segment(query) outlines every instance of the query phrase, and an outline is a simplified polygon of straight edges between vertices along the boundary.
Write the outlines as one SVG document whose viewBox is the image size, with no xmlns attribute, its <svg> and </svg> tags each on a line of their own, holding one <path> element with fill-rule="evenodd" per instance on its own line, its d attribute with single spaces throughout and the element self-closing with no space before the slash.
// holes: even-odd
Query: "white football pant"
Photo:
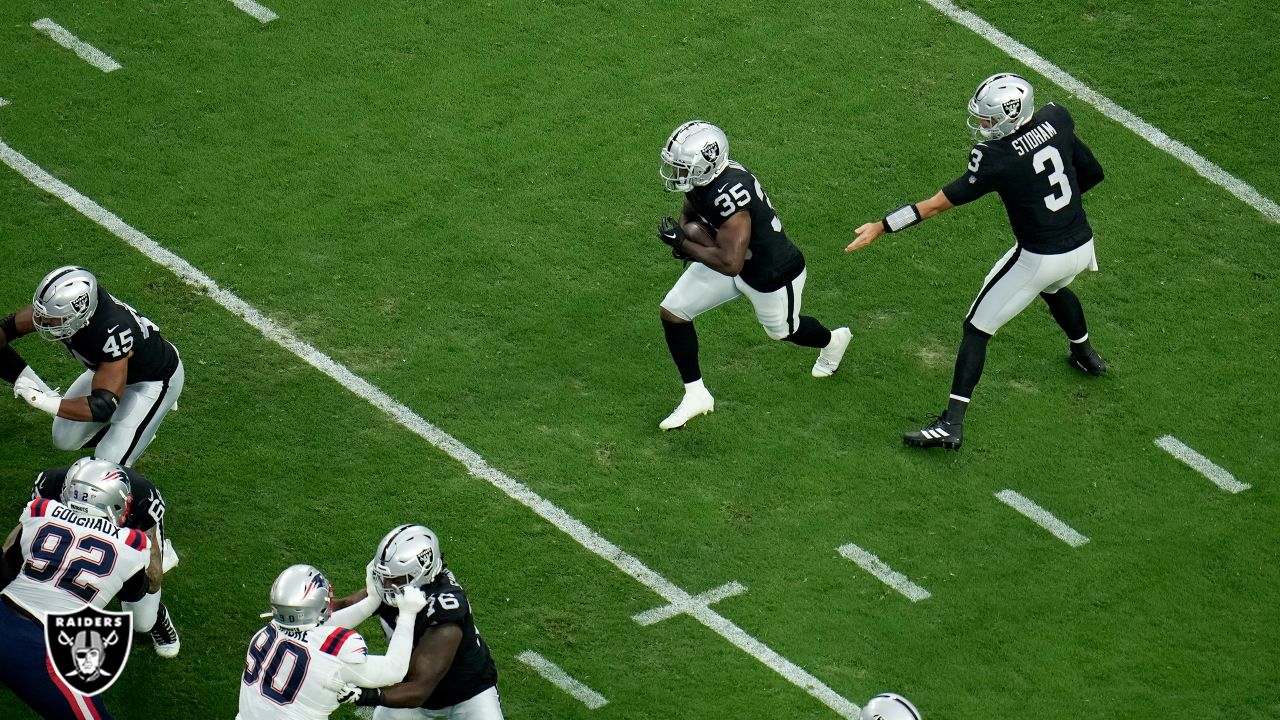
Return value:
<svg viewBox="0 0 1280 720">
<path fill-rule="evenodd" d="M 737 277 L 726 276 L 700 263 L 693 263 L 685 271 L 660 304 L 673 315 L 688 321 L 709 310 L 744 295 L 752 302 L 758 320 L 770 338 L 781 341 L 798 329 L 803 290 L 807 275 L 807 268 L 789 284 L 775 291 L 762 294 Z"/>
<path fill-rule="evenodd" d="M 61 450 L 79 450 L 103 428 L 109 426 L 105 435 L 99 442 L 94 452 L 95 458 L 108 460 L 127 466 L 132 466 L 151 442 L 161 422 L 177 401 L 184 385 L 184 368 L 180 359 L 170 379 L 162 381 L 148 381 L 127 385 L 115 412 L 107 423 L 73 421 L 59 417 L 54 417 L 52 431 L 54 445 Z M 92 390 L 94 372 L 86 369 L 68 389 L 64 397 L 87 397 Z"/>
<path fill-rule="evenodd" d="M 1041 293 L 1053 293 L 1068 285 L 1081 271 L 1098 270 L 1093 239 L 1068 253 L 1049 255 L 1034 254 L 1015 244 L 996 264 L 988 274 L 979 293 L 970 308 L 967 320 L 980 331 L 993 335 L 1006 323 L 1018 314 Z"/>
</svg>

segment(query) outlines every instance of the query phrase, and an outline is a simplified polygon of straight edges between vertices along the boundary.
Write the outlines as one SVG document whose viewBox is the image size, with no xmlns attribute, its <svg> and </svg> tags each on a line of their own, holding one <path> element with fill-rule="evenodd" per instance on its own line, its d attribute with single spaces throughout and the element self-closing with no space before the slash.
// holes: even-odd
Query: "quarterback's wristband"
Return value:
<svg viewBox="0 0 1280 720">
<path fill-rule="evenodd" d="M 896 209 L 888 214 L 883 220 L 882 224 L 886 232 L 892 233 L 900 231 L 917 224 L 922 221 L 917 205 L 909 204 Z"/>
<path fill-rule="evenodd" d="M 383 692 L 381 688 L 362 688 L 360 698 L 354 703 L 358 706 L 378 706 L 382 704 L 383 698 Z"/>
</svg>

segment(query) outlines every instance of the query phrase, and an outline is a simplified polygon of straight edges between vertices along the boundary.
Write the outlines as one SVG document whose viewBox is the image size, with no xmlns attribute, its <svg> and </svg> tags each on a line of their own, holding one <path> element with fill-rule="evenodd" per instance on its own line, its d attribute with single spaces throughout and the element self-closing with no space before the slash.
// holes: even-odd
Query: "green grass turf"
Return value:
<svg viewBox="0 0 1280 720">
<path fill-rule="evenodd" d="M 17 0 L 0 8 L 1 138 L 693 593 L 737 579 L 750 589 L 716 608 L 856 703 L 886 688 L 905 692 L 932 718 L 1106 716 L 1271 718 L 1280 712 L 1273 548 L 1280 526 L 1273 477 L 1280 446 L 1266 418 L 1280 377 L 1274 366 L 1279 228 L 1176 161 L 1031 73 L 1040 100 L 1066 103 L 1109 176 L 1087 201 L 1103 271 L 1076 284 L 1113 374 L 1093 382 L 1074 376 L 1060 359 L 1065 345 L 1044 309 L 1032 306 L 994 340 L 960 454 L 907 452 L 898 437 L 944 399 L 964 308 L 1011 238 L 994 197 L 848 257 L 839 252 L 858 223 L 937 191 L 967 160 L 963 105 L 977 80 L 1013 62 L 924 4 L 801 5 L 762 2 L 719 8 L 516 2 L 472 6 L 269 4 L 283 19 L 263 27 L 225 2 L 171 3 L 141 9 Z M 143 647 L 107 700 L 121 718 L 231 716 L 246 643 L 275 572 L 294 561 L 315 562 L 352 589 L 376 539 L 395 523 L 418 519 L 438 529 L 498 661 L 508 717 L 830 717 L 822 706 L 687 617 L 641 629 L 629 617 L 661 600 L 86 220 L 6 169 L 0 173 L 0 247 L 11 260 L 0 284 L 0 307 L 20 307 L 43 272 L 66 261 L 90 264 L 109 288 L 155 320 L 184 353 L 189 386 L 139 467 L 164 489 L 182 561 L 166 592 L 184 637 L 183 655 L 163 663 Z M 841 374 L 826 382 L 807 377 L 813 353 L 767 340 L 741 301 L 699 320 L 704 369 L 718 412 L 675 434 L 655 430 L 680 393 L 656 320 L 657 303 L 680 271 L 652 239 L 653 222 L 678 206 L 656 181 L 657 148 L 673 126 L 695 115 L 721 122 L 810 261 L 806 311 L 856 334 Z M 1165 11 L 1126 26 L 1091 4 L 969 6 L 1061 66 L 1276 197 L 1275 142 L 1258 126 L 1186 111 L 1188 94 L 1247 118 L 1268 66 L 1214 34 L 1196 39 L 1223 64 L 1174 61 L 1155 38 L 1196 35 L 1188 15 Z M 7 462 L 0 478 L 14 515 L 36 470 L 72 459 L 48 445 L 48 421 L 16 402 L 0 415 Z M 1169 431 L 1255 486 L 1228 496 L 1150 444 Z M 1092 539 L 1074 551 L 991 498 L 1006 486 L 1026 494 Z M 835 553 L 844 542 L 857 542 L 934 593 L 913 605 Z M 611 700 L 591 712 L 513 660 L 525 648 L 541 652 Z M 28 27 L 46 14 L 115 57 L 125 69 L 103 76 Z M 48 379 L 65 387 L 77 368 L 32 338 L 17 346 Z M 1210 13 L 1223 24 L 1250 8 L 1243 1 Z M 24 715 L 0 694 L 0 716 Z M 1169 78 L 1164 88 L 1130 67 Z"/>
</svg>

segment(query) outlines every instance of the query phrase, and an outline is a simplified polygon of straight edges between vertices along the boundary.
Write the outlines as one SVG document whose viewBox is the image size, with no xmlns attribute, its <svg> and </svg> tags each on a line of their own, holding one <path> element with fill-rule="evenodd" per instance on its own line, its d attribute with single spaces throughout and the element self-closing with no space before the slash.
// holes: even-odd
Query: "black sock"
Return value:
<svg viewBox="0 0 1280 720">
<path fill-rule="evenodd" d="M 21 373 L 28 365 L 14 349 L 9 344 L 0 347 L 0 378 L 10 383 L 15 383 Z"/>
<path fill-rule="evenodd" d="M 946 413 L 946 421 L 955 424 L 962 423 L 974 390 L 980 379 L 985 363 L 986 348 L 991 336 L 966 321 L 962 342 L 957 355 L 951 391 L 951 396 Z"/>
<path fill-rule="evenodd" d="M 831 332 L 819 321 L 813 317 L 801 315 L 798 330 L 784 339 L 789 342 L 801 346 L 821 349 L 826 347 L 831 342 Z"/>
<path fill-rule="evenodd" d="M 1041 293 L 1040 297 L 1046 302 L 1053 317 L 1059 326 L 1063 329 L 1067 336 L 1076 346 L 1073 351 L 1087 352 L 1090 348 L 1087 337 L 1088 333 L 1082 306 L 1077 296 L 1068 288 L 1064 287 L 1053 293 Z M 1077 342 L 1083 338 L 1083 342 Z"/>
<path fill-rule="evenodd" d="M 698 344 L 696 332 L 692 322 L 672 322 L 663 317 L 662 322 L 666 341 L 673 359 L 680 373 L 683 382 L 687 384 L 702 378 L 698 362 Z"/>
</svg>

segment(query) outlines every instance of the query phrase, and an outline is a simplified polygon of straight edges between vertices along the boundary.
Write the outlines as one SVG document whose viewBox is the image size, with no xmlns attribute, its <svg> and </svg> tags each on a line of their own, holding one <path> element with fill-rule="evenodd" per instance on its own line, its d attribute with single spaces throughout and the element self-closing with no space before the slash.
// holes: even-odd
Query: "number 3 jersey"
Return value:
<svg viewBox="0 0 1280 720">
<path fill-rule="evenodd" d="M 718 231 L 725 222 L 742 211 L 749 213 L 751 220 L 751 233 L 745 262 L 739 276 L 752 288 L 761 292 L 773 292 L 785 286 L 801 274 L 805 267 L 804 257 L 800 251 L 789 239 L 765 192 L 754 175 L 739 163 L 731 161 L 723 172 L 705 186 L 696 186 L 686 194 L 686 201 L 702 219 Z"/>
<path fill-rule="evenodd" d="M 105 519 L 80 514 L 56 501 L 37 498 L 25 507 L 20 519 L 21 540 L 10 549 L 12 564 L 18 571 L 2 594 L 43 622 L 46 614 L 77 611 L 88 604 L 101 609 L 116 597 L 129 601 L 139 601 L 149 588 L 145 572 L 150 559 L 148 539 L 142 531 L 120 527 Z"/>
<path fill-rule="evenodd" d="M 178 364 L 178 355 L 173 346 L 162 338 L 158 327 L 126 304 L 119 301 L 99 285 L 98 292 L 98 306 L 88 325 L 61 342 L 86 369 L 96 371 L 101 363 L 121 360 L 133 353 L 129 360 L 126 384 L 150 381 L 164 381 L 172 375 Z"/>
<path fill-rule="evenodd" d="M 368 656 L 367 646 L 362 636 L 354 630 L 328 625 L 305 631 L 282 628 L 271 623 L 254 635 L 249 647 L 239 695 L 238 720 L 324 720 L 338 708 L 337 692 L 343 684 L 340 673 L 343 665 L 365 663 Z"/>
<path fill-rule="evenodd" d="M 466 593 L 457 582 L 452 572 L 445 568 L 432 583 L 421 588 L 427 599 L 427 606 L 417 615 L 413 638 L 415 648 L 426 630 L 437 625 L 452 623 L 459 626 L 463 633 L 451 665 L 422 706 L 431 710 L 437 710 L 463 702 L 496 685 L 497 672 L 488 647 L 477 631 Z M 388 638 L 394 630 L 399 610 L 384 603 L 376 611 Z"/>
<path fill-rule="evenodd" d="M 1066 109 L 1050 102 L 1035 113 L 1030 121 L 1016 132 L 1005 137 L 980 143 L 972 148 L 966 172 L 943 188 L 944 195 L 954 206 L 971 202 L 992 191 L 999 194 L 1005 206 L 1017 242 L 1028 251 L 1039 254 L 1063 254 L 1084 245 L 1094 236 L 1081 203 L 1081 195 L 1103 179 L 1102 168 L 1089 149 L 1074 133 L 1074 120 Z"/>
</svg>

